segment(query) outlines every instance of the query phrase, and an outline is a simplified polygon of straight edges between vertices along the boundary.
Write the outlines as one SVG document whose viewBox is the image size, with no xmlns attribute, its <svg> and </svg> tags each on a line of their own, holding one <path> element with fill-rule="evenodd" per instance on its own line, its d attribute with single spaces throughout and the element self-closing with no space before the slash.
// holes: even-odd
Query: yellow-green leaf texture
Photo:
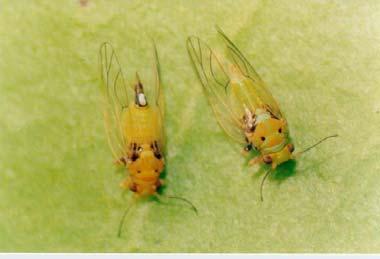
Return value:
<svg viewBox="0 0 380 259">
<path fill-rule="evenodd" d="M 380 21 L 380 2 L 354 0 L 226 1 L 93 1 L 50 1 L 2 0 L 0 4 L 0 252 L 296 252 L 380 252 Z M 166 103 L 167 167 L 165 194 L 185 197 L 194 203 L 200 212 L 198 217 L 186 205 L 172 201 L 167 205 L 153 201 L 142 201 L 127 215 L 122 237 L 117 239 L 116 232 L 123 211 L 128 206 L 129 194 L 123 195 L 118 185 L 124 176 L 114 168 L 103 128 L 98 55 L 99 45 L 106 40 L 113 43 L 129 79 L 138 70 L 151 72 L 152 57 L 151 38 L 155 38 L 161 62 Z M 339 134 L 339 138 L 329 141 L 307 153 L 296 162 L 282 166 L 265 184 L 265 203 L 260 202 L 259 187 L 264 170 L 247 166 L 247 159 L 240 154 L 241 147 L 226 136 L 216 122 L 191 65 L 185 46 L 187 35 L 197 35 L 215 47 L 219 42 L 214 25 L 220 25 L 253 64 L 279 103 L 288 120 L 295 147 L 299 150 L 330 134 Z"/>
</svg>

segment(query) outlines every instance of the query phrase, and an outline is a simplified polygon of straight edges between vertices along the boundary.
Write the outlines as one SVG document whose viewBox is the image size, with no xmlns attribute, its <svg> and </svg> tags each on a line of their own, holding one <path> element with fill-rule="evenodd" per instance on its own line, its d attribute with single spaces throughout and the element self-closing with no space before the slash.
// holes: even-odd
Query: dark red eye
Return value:
<svg viewBox="0 0 380 259">
<path fill-rule="evenodd" d="M 278 132 L 281 133 L 282 133 L 282 128 L 279 128 Z"/>
<path fill-rule="evenodd" d="M 260 140 L 265 141 L 265 137 L 264 136 L 260 138 L 262 139 Z"/>
</svg>

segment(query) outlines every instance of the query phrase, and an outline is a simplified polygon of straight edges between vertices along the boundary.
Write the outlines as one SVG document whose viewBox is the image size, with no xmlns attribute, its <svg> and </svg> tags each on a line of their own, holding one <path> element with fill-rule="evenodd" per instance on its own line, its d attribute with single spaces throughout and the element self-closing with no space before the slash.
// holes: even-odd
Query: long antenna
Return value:
<svg viewBox="0 0 380 259">
<path fill-rule="evenodd" d="M 262 202 L 264 201 L 263 196 L 263 189 L 264 183 L 266 179 L 272 171 L 271 167 L 269 170 L 268 169 L 264 177 L 263 178 L 262 183 L 261 181 L 260 192 L 260 197 Z"/>
<path fill-rule="evenodd" d="M 294 155 L 296 157 L 308 151 L 317 146 L 323 142 L 330 138 L 333 138 L 338 137 L 338 134 L 334 134 L 326 137 L 320 140 L 316 143 L 307 148 L 302 151 L 301 151 Z M 263 189 L 264 183 L 267 178 L 272 171 L 273 170 L 269 169 L 264 176 L 260 186 L 260 195 L 262 203 L 264 201 L 263 196 Z"/>
<path fill-rule="evenodd" d="M 191 208 L 196 214 L 197 215 L 198 215 L 198 211 L 196 207 L 188 200 L 184 198 L 176 196 L 168 196 L 160 195 L 156 195 L 157 199 L 160 200 L 161 200 L 160 197 L 163 197 L 169 199 L 175 199 L 183 201 L 188 204 Z"/>
<path fill-rule="evenodd" d="M 310 150 L 323 142 L 330 138 L 338 137 L 338 134 L 333 134 L 335 135 L 331 135 L 326 137 L 322 139 L 316 143 L 309 147 L 308 147 L 302 151 L 301 151 L 294 155 L 296 156 L 300 155 Z"/>
<path fill-rule="evenodd" d="M 131 206 L 127 207 L 125 211 L 124 212 L 119 224 L 118 232 L 118 236 L 120 239 L 122 230 L 125 220 L 125 219 L 128 213 L 135 203 L 134 202 Z"/>
<path fill-rule="evenodd" d="M 182 200 L 183 201 L 190 205 L 191 207 L 198 216 L 198 211 L 196 207 L 195 207 L 193 203 L 192 203 L 188 200 L 184 198 L 175 196 L 166 196 L 167 198 L 172 199 Z"/>
</svg>

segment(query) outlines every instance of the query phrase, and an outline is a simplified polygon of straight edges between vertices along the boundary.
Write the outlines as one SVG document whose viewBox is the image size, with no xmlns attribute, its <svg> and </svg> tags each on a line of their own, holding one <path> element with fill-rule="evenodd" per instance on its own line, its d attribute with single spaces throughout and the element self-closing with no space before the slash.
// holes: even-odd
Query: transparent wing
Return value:
<svg viewBox="0 0 380 259">
<path fill-rule="evenodd" d="M 159 121 L 161 137 L 161 140 L 159 140 L 159 146 L 160 150 L 165 151 L 165 143 L 166 143 L 164 131 L 164 118 L 165 110 L 164 97 L 161 84 L 162 86 L 161 73 L 160 64 L 158 54 L 158 52 L 155 44 L 153 40 L 154 57 L 154 61 L 155 83 L 155 102 L 158 108 L 160 114 Z"/>
<path fill-rule="evenodd" d="M 263 82 L 258 74 L 253 67 L 244 56 L 242 53 L 236 46 L 224 33 L 221 29 L 217 27 L 218 32 L 221 36 L 225 42 L 227 46 L 227 50 L 230 57 L 230 61 L 231 61 L 240 69 L 241 73 L 252 80 L 251 88 L 252 96 L 256 96 L 261 99 L 261 103 L 266 104 L 270 110 L 278 119 L 283 117 L 281 113 L 280 109 L 276 101 L 272 95 L 266 87 L 264 82 Z"/>
<path fill-rule="evenodd" d="M 160 108 L 162 115 L 164 115 L 164 99 L 161 87 L 162 82 L 161 75 L 161 71 L 159 59 L 157 49 L 155 44 L 153 41 L 154 55 L 154 61 L 155 81 L 155 101 L 158 107 Z"/>
<path fill-rule="evenodd" d="M 208 45 L 203 42 L 197 37 L 189 37 L 187 41 L 187 49 L 192 62 L 203 87 L 210 104 L 220 125 L 230 137 L 241 143 L 245 143 L 244 133 L 241 126 L 242 121 L 241 120 L 243 114 L 238 112 L 234 109 L 229 96 L 229 88 L 230 80 L 223 66 L 223 62 L 211 49 Z"/>
<path fill-rule="evenodd" d="M 127 151 L 126 146 L 126 141 L 123 132 L 123 125 L 122 121 L 123 111 L 127 108 L 129 103 L 127 87 L 120 64 L 113 48 L 109 43 L 105 42 L 100 46 L 99 55 L 100 68 L 101 70 L 102 86 L 104 110 L 104 120 L 108 143 L 115 159 L 119 159 L 120 157 L 125 156 Z"/>
</svg>

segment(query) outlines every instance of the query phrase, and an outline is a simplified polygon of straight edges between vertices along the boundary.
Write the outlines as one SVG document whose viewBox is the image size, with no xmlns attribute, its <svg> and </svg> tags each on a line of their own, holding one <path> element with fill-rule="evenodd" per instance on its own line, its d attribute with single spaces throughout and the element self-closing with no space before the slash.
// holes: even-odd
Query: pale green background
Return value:
<svg viewBox="0 0 380 259">
<path fill-rule="evenodd" d="M 0 251 L 103 252 L 143 251 L 168 252 L 380 252 L 380 1 L 341 0 L 337 1 L 156 1 L 89 1 L 83 8 L 78 1 L 4 1 L 0 1 Z M 168 142 L 166 188 L 164 193 L 187 197 L 199 208 L 199 217 L 182 204 L 163 205 L 153 201 L 141 202 L 127 218 L 122 238 L 116 238 L 117 227 L 129 197 L 123 197 L 118 185 L 122 178 L 113 167 L 102 124 L 97 56 L 100 44 L 107 40 L 115 46 L 124 69 L 132 74 L 138 69 L 152 68 L 150 37 L 155 39 L 161 60 L 167 106 L 166 129 Z M 240 155 L 240 146 L 229 140 L 218 126 L 191 66 L 185 47 L 186 37 L 191 34 L 199 35 L 212 45 L 218 43 L 214 24 L 219 25 L 235 41 L 267 83 L 287 117 L 294 142 L 298 150 L 329 134 L 337 133 L 341 136 L 320 146 L 293 164 L 284 166 L 268 180 L 265 190 L 266 202 L 260 203 L 259 184 L 264 171 L 246 166 L 247 159 Z"/>
</svg>

